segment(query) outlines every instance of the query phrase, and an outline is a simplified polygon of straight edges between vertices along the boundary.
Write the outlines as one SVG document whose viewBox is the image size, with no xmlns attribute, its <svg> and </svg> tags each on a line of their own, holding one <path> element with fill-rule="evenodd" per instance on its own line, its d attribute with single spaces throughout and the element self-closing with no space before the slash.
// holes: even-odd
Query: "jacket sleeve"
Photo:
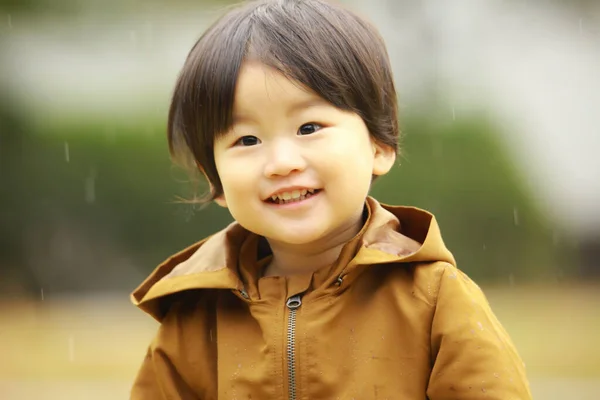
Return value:
<svg viewBox="0 0 600 400">
<path fill-rule="evenodd" d="M 453 266 L 445 263 L 440 282 L 432 324 L 431 339 L 431 347 L 433 368 L 428 386 L 427 395 L 430 400 L 466 400 L 486 398 L 492 400 L 521 400 L 532 399 L 525 371 L 525 367 L 508 335 L 493 313 L 484 295 L 478 286 L 463 273 Z"/>
<path fill-rule="evenodd" d="M 151 343 L 133 384 L 130 394 L 130 400 L 214 400 L 216 396 L 216 350 L 211 345 L 208 316 L 203 305 L 195 302 L 190 301 L 170 305 L 170 309 L 162 319 L 157 333 Z"/>
</svg>

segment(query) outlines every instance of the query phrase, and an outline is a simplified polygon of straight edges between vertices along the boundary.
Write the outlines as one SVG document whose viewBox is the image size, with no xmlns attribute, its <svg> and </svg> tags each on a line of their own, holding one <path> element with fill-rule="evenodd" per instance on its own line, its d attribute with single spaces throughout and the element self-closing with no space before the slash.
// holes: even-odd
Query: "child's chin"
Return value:
<svg viewBox="0 0 600 400">
<path fill-rule="evenodd" d="M 322 233 L 312 229 L 304 231 L 297 230 L 286 232 L 280 232 L 271 236 L 271 238 L 267 237 L 267 239 L 284 244 L 291 245 L 295 245 L 299 246 L 317 242 L 322 237 Z"/>
</svg>

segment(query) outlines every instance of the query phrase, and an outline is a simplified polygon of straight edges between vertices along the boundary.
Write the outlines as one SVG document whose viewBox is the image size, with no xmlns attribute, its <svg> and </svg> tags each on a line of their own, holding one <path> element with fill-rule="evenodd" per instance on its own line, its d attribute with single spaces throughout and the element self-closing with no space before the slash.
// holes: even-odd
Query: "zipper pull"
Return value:
<svg viewBox="0 0 600 400">
<path fill-rule="evenodd" d="M 286 305 L 290 310 L 294 310 L 298 309 L 301 305 L 302 304 L 301 297 L 300 295 L 295 295 L 287 299 Z"/>
</svg>

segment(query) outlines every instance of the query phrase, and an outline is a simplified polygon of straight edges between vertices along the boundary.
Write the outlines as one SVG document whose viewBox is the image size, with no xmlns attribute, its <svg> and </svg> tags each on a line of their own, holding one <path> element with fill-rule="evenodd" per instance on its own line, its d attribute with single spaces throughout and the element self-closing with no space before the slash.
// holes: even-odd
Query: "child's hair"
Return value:
<svg viewBox="0 0 600 400">
<path fill-rule="evenodd" d="M 216 168 L 213 152 L 215 138 L 231 129 L 236 82 L 242 63 L 247 60 L 256 60 L 278 71 L 308 88 L 337 108 L 356 113 L 363 119 L 373 139 L 379 143 L 397 149 L 399 136 L 396 93 L 386 47 L 375 27 L 343 7 L 323 0 L 260 0 L 248 2 L 228 12 L 205 32 L 189 53 L 175 87 L 168 118 L 168 138 L 171 155 L 176 159 L 193 157 L 194 162 L 204 173 L 211 187 L 209 201 L 223 194 L 223 190 Z"/>
</svg>

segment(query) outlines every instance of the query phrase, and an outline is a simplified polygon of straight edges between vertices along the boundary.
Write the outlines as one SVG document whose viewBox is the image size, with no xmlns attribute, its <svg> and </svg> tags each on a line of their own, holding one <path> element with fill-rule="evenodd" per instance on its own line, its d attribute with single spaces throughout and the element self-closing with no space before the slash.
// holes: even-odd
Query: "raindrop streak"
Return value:
<svg viewBox="0 0 600 400">
<path fill-rule="evenodd" d="M 583 35 L 583 25 L 582 18 L 580 18 L 579 21 L 579 27 L 580 35 Z"/>
<path fill-rule="evenodd" d="M 41 300 L 44 301 L 44 291 L 42 287 L 41 290 Z"/>
<path fill-rule="evenodd" d="M 75 358 L 74 339 L 72 335 L 69 337 L 68 345 L 69 343 L 69 360 L 70 362 L 74 362 Z"/>
<path fill-rule="evenodd" d="M 11 29 L 12 29 L 12 18 L 11 14 L 8 14 L 7 17 L 8 28 Z"/>
<path fill-rule="evenodd" d="M 456 120 L 456 116 L 455 109 L 456 108 L 452 107 L 452 116 L 453 120 Z"/>
<path fill-rule="evenodd" d="M 70 154 L 68 141 L 64 143 L 65 155 L 65 159 L 68 164 L 70 161 Z"/>
<path fill-rule="evenodd" d="M 513 210 L 513 217 L 515 226 L 518 226 L 519 224 L 519 216 L 518 209 L 515 207 Z"/>
</svg>

